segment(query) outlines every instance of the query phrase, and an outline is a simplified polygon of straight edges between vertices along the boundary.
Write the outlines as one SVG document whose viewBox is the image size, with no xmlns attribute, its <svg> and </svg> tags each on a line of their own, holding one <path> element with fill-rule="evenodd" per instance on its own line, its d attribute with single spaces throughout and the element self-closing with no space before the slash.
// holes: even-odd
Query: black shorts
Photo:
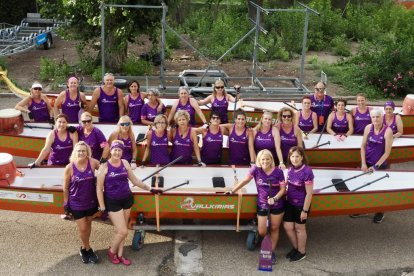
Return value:
<svg viewBox="0 0 414 276">
<path fill-rule="evenodd" d="M 270 214 L 274 215 L 278 215 L 283 213 L 284 211 L 284 209 L 282 208 L 277 208 L 275 209 L 270 209 Z M 257 215 L 260 216 L 267 216 L 268 212 L 268 209 L 262 209 L 258 207 L 257 208 Z"/>
<path fill-rule="evenodd" d="M 132 206 L 134 202 L 134 199 L 132 194 L 127 197 L 123 199 L 113 199 L 106 197 L 105 198 L 105 207 L 108 212 L 117 212 L 123 209 L 123 210 L 130 209 Z"/>
<path fill-rule="evenodd" d="M 298 224 L 306 224 L 306 220 L 301 221 L 300 218 L 303 207 L 304 206 L 296 206 L 292 205 L 288 202 L 285 202 L 285 213 L 283 219 L 284 222 L 294 222 Z M 310 212 L 310 208 L 308 214 L 309 217 Z"/>
<path fill-rule="evenodd" d="M 85 217 L 89 217 L 94 215 L 94 214 L 98 212 L 98 206 L 85 210 L 72 210 L 72 214 L 75 220 L 81 219 Z"/>
</svg>

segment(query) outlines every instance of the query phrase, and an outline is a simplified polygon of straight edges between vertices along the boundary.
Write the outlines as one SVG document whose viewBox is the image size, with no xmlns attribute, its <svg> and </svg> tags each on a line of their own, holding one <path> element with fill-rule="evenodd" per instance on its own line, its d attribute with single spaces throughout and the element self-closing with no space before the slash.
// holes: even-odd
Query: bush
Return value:
<svg viewBox="0 0 414 276">
<path fill-rule="evenodd" d="M 92 74 L 92 79 L 97 82 L 101 83 L 102 81 L 102 66 L 98 66 L 98 68 L 97 66 Z"/>
<path fill-rule="evenodd" d="M 336 56 L 337 55 L 347 57 L 351 55 L 350 49 L 350 45 L 344 33 L 343 35 L 337 36 L 336 37 L 332 39 L 331 44 L 332 50 Z"/>
<path fill-rule="evenodd" d="M 173 33 L 171 31 L 167 31 L 166 34 L 166 43 L 169 49 L 179 49 L 181 46 L 181 39 Z"/>
<path fill-rule="evenodd" d="M 152 64 L 148 61 L 140 59 L 133 55 L 130 55 L 127 60 L 122 66 L 122 71 L 127 75 L 133 76 L 150 75 L 152 74 Z"/>
<path fill-rule="evenodd" d="M 40 63 L 40 73 L 39 73 L 41 81 L 52 81 L 52 86 L 56 86 L 61 83 L 66 82 L 66 80 L 67 76 L 75 73 L 72 66 L 71 67 L 63 57 L 59 62 L 58 60 L 58 62 L 52 59 L 42 57 Z"/>
</svg>

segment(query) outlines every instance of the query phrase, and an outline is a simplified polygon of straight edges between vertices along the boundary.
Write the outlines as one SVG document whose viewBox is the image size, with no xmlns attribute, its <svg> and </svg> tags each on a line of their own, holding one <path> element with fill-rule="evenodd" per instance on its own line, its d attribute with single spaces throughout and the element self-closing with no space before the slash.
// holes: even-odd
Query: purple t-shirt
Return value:
<svg viewBox="0 0 414 276">
<path fill-rule="evenodd" d="M 73 148 L 73 142 L 70 136 L 69 132 L 67 132 L 67 135 L 64 141 L 61 141 L 58 136 L 58 131 L 54 129 L 55 139 L 54 137 L 54 142 L 52 143 L 47 165 L 56 165 L 63 166 L 69 164 L 70 155 L 71 155 Z"/>
<path fill-rule="evenodd" d="M 297 138 L 295 135 L 294 131 L 294 127 L 292 127 L 290 132 L 288 133 L 285 132 L 281 126 L 280 130 L 281 142 L 281 149 L 284 163 L 285 162 L 287 161 L 288 154 L 291 147 L 299 145 L 298 144 Z"/>
<path fill-rule="evenodd" d="M 72 164 L 73 175 L 70 180 L 69 189 L 69 204 L 71 209 L 74 210 L 81 211 L 91 209 L 97 207 L 98 203 L 96 191 L 95 177 L 94 172 L 91 168 L 90 160 L 88 160 L 87 166 L 86 170 L 82 172 L 77 168 L 75 164 Z"/>
<path fill-rule="evenodd" d="M 346 115 L 345 113 L 342 119 L 343 120 L 339 120 L 337 116 L 337 115 L 336 111 L 334 114 L 334 118 L 332 121 L 332 127 L 331 127 L 334 132 L 338 134 L 345 134 L 347 133 L 349 129 L 348 120 Z"/>
<path fill-rule="evenodd" d="M 191 106 L 190 101 L 190 99 L 188 99 L 188 100 L 185 104 L 181 104 L 181 101 L 179 100 L 176 110 L 176 111 L 180 110 L 184 110 L 188 112 L 190 116 L 190 120 L 189 123 L 191 126 L 195 126 L 196 125 L 195 114 L 195 109 Z"/>
<path fill-rule="evenodd" d="M 107 162 L 108 170 L 104 180 L 104 193 L 105 197 L 115 200 L 120 200 L 129 197 L 132 193 L 129 186 L 128 177 L 128 173 L 122 161 L 120 166 L 116 167 Z"/>
<path fill-rule="evenodd" d="M 182 159 L 177 162 L 177 164 L 191 164 L 192 162 L 193 143 L 191 139 L 191 127 L 187 129 L 189 130 L 188 131 L 184 138 L 180 136 L 178 129 L 177 129 L 174 137 L 172 143 L 173 143 L 171 155 L 171 159 L 174 160 L 180 156 L 182 156 Z"/>
<path fill-rule="evenodd" d="M 79 106 L 80 100 L 80 93 L 78 92 L 75 100 L 71 100 L 69 90 L 66 90 L 65 95 L 65 99 L 61 106 L 62 112 L 62 113 L 67 115 L 69 119 L 68 122 L 71 123 L 78 123 L 79 121 L 78 115 L 80 110 L 80 104 Z"/>
<path fill-rule="evenodd" d="M 314 93 L 311 97 L 311 110 L 317 114 L 318 120 L 318 131 L 321 131 L 330 113 L 334 106 L 334 102 L 332 98 L 328 95 L 324 95 L 323 99 L 319 101 L 316 98 Z M 323 119 L 321 120 L 320 118 L 322 115 Z"/>
<path fill-rule="evenodd" d="M 365 127 L 371 123 L 371 121 L 370 112 L 368 108 L 367 109 L 365 113 L 361 113 L 357 107 L 356 110 L 354 117 L 354 133 L 357 134 L 363 134 L 364 132 Z"/>
<path fill-rule="evenodd" d="M 147 103 L 145 103 L 141 111 L 141 120 L 145 119 L 146 120 L 153 122 L 155 118 L 158 114 L 157 110 L 159 106 L 159 102 L 155 108 L 149 107 L 151 106 Z M 161 114 L 164 114 L 166 110 L 165 106 L 164 105 L 161 111 Z"/>
<path fill-rule="evenodd" d="M 252 166 L 249 171 L 248 175 L 254 178 L 255 180 L 258 193 L 257 199 L 257 203 L 258 209 L 268 209 L 270 206 L 270 209 L 280 209 L 284 207 L 284 203 L 283 200 L 279 200 L 273 205 L 268 205 L 267 201 L 269 197 L 274 197 L 280 190 L 280 185 L 285 185 L 285 181 L 283 173 L 279 168 L 275 167 L 273 171 L 268 175 L 262 170 L 264 169 L 254 166 Z M 269 186 L 268 182 L 270 179 L 272 182 L 272 186 L 270 196 L 269 195 Z"/>
<path fill-rule="evenodd" d="M 228 123 L 228 115 L 227 115 L 229 103 L 226 98 L 224 96 L 222 100 L 218 100 L 217 96 L 216 98 L 215 96 L 211 106 L 212 113 L 213 112 L 215 112 L 219 114 L 221 119 L 221 123 Z"/>
<path fill-rule="evenodd" d="M 376 163 L 381 157 L 385 152 L 385 132 L 388 126 L 384 125 L 378 134 L 375 134 L 373 125 L 371 125 L 371 128 L 367 138 L 366 151 L 366 162 L 368 166 L 372 166 L 376 164 Z M 387 165 L 387 161 L 380 165 L 382 166 L 386 166 Z"/>
<path fill-rule="evenodd" d="M 235 127 L 234 126 L 228 140 L 229 146 L 229 154 L 230 164 L 235 165 L 248 165 L 250 161 L 250 156 L 249 152 L 248 143 L 247 129 L 246 127 L 241 135 L 237 135 Z"/>
<path fill-rule="evenodd" d="M 298 206 L 303 206 L 305 200 L 306 194 L 306 190 L 305 185 L 312 185 L 313 183 L 314 177 L 312 169 L 308 166 L 303 164 L 300 168 L 296 169 L 293 167 L 288 168 L 287 187 L 287 200 L 291 205 Z"/>
<path fill-rule="evenodd" d="M 268 149 L 271 152 L 275 162 L 278 162 L 278 159 L 276 151 L 275 142 L 272 132 L 272 128 L 270 128 L 270 130 L 266 133 L 262 133 L 259 129 L 257 132 L 254 141 L 254 147 L 256 154 L 260 151 L 264 149 Z"/>
<path fill-rule="evenodd" d="M 301 130 L 305 132 L 308 132 L 312 130 L 313 128 L 313 123 L 312 116 L 314 112 L 312 110 L 310 114 L 310 115 L 306 120 L 303 116 L 302 111 L 300 111 L 299 121 L 298 125 Z"/>
<path fill-rule="evenodd" d="M 222 151 L 223 140 L 223 136 L 220 128 L 217 133 L 213 134 L 208 128 L 206 135 L 203 139 L 203 145 L 201 151 L 201 156 L 202 162 L 206 163 L 207 164 L 217 164 L 221 163 Z"/>
<path fill-rule="evenodd" d="M 79 141 L 83 141 L 91 147 L 92 155 L 93 158 L 98 160 L 102 157 L 103 149 L 101 146 L 101 144 L 107 141 L 104 135 L 101 130 L 94 126 L 91 132 L 87 137 L 84 133 L 84 129 L 82 126 L 78 126 L 77 129 L 79 140 Z"/>
<path fill-rule="evenodd" d="M 171 159 L 170 158 L 168 150 L 168 142 L 167 131 L 165 131 L 163 135 L 160 137 L 158 137 L 155 131 L 152 131 L 151 139 L 150 144 L 150 150 L 151 154 L 150 163 L 153 165 L 164 165 L 169 163 Z"/>
<path fill-rule="evenodd" d="M 137 95 L 139 96 L 135 99 L 132 99 L 131 95 L 128 95 L 128 114 L 134 124 L 137 123 L 141 123 L 141 111 L 144 104 L 144 102 L 142 99 L 140 94 Z"/>
<path fill-rule="evenodd" d="M 383 116 L 383 124 L 387 126 L 392 130 L 393 134 L 397 133 L 398 131 L 396 121 L 396 116 L 394 115 L 393 119 L 391 123 L 392 124 L 387 125 L 385 116 Z"/>
<path fill-rule="evenodd" d="M 41 99 L 39 103 L 36 102 L 32 99 L 30 106 L 28 108 L 33 116 L 33 120 L 36 122 L 48 122 L 50 117 L 48 109 L 46 102 L 42 99 Z"/>
<path fill-rule="evenodd" d="M 100 88 L 100 95 L 98 101 L 97 100 L 99 111 L 99 122 L 102 122 L 117 123 L 119 119 L 118 93 L 118 88 L 115 88 L 115 90 L 114 94 L 110 96 L 106 94 L 102 88 L 101 86 Z"/>
</svg>

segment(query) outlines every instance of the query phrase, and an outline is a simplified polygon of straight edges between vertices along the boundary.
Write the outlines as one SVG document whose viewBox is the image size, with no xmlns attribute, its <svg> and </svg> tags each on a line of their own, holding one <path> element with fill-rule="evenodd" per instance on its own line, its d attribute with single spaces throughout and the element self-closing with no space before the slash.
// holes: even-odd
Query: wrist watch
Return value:
<svg viewBox="0 0 414 276">
<path fill-rule="evenodd" d="M 302 209 L 302 213 L 303 212 L 307 214 L 309 211 L 309 210 Z"/>
</svg>

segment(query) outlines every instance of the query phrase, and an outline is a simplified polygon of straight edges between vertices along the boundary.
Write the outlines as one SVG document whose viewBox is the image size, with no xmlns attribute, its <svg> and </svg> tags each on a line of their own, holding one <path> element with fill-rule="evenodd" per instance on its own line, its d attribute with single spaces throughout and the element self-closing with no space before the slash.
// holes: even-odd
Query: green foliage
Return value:
<svg viewBox="0 0 414 276">
<path fill-rule="evenodd" d="M 7 61 L 5 57 L 0 57 L 0 69 L 4 69 L 3 70 L 7 69 Z"/>
<path fill-rule="evenodd" d="M 180 38 L 173 33 L 169 31 L 167 32 L 166 33 L 166 45 L 167 45 L 169 49 L 179 49 L 181 46 L 181 42 Z"/>
<path fill-rule="evenodd" d="M 345 35 L 345 34 L 342 35 L 334 37 L 331 41 L 331 45 L 333 53 L 336 55 L 347 57 L 351 55 L 350 48 L 350 44 L 347 39 Z"/>
<path fill-rule="evenodd" d="M 124 73 L 124 74 L 132 76 L 152 75 L 152 65 L 150 62 L 140 59 L 134 55 L 130 55 L 125 63 L 123 64 L 122 69 Z"/>
<path fill-rule="evenodd" d="M 58 61 L 52 60 L 54 59 L 46 58 L 42 57 L 40 63 L 40 79 L 43 81 L 51 81 L 53 85 L 57 85 L 65 82 L 68 75 L 71 75 L 75 73 L 72 66 L 70 66 L 64 58 Z"/>
<path fill-rule="evenodd" d="M 98 67 L 97 66 L 92 74 L 92 79 L 97 82 L 102 82 L 102 68 L 103 67 L 99 66 Z"/>
</svg>

